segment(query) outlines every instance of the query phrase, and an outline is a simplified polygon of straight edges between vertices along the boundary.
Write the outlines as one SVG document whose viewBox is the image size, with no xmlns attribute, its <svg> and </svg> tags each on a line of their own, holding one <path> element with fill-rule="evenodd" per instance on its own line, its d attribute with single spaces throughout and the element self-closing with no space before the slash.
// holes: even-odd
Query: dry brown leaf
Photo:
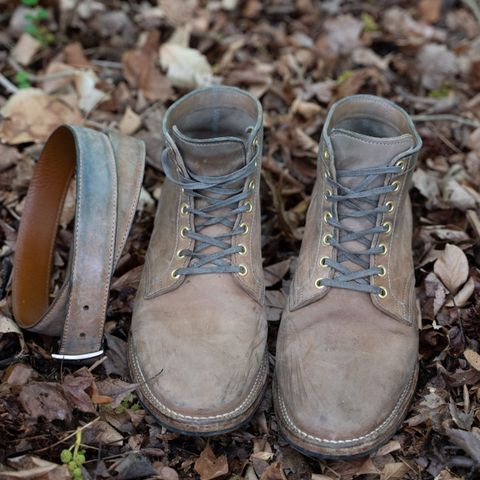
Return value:
<svg viewBox="0 0 480 480">
<path fill-rule="evenodd" d="M 394 463 L 389 463 L 385 465 L 381 473 L 380 480 L 402 480 L 407 472 L 409 471 L 409 466 L 402 462 L 396 462 Z"/>
<path fill-rule="evenodd" d="M 73 42 L 65 47 L 63 51 L 63 54 L 65 58 L 65 63 L 73 67 L 78 68 L 83 68 L 93 70 L 94 68 L 92 64 L 86 57 L 81 43 L 77 42 Z"/>
<path fill-rule="evenodd" d="M 153 465 L 156 470 L 158 471 L 158 475 L 160 480 L 178 480 L 179 478 L 178 473 L 172 468 L 165 465 L 160 462 L 155 462 Z"/>
<path fill-rule="evenodd" d="M 8 459 L 8 465 L 14 470 L 2 470 L 0 473 L 1 480 L 12 480 L 16 479 L 31 480 L 35 479 L 40 480 L 70 480 L 71 476 L 66 465 L 58 465 L 35 456 L 31 455 L 24 455 Z"/>
<path fill-rule="evenodd" d="M 32 62 L 33 58 L 38 51 L 41 47 L 41 44 L 34 38 L 29 34 L 23 33 L 15 46 L 12 51 L 12 56 L 20 65 L 24 66 L 28 66 Z"/>
<path fill-rule="evenodd" d="M 467 349 L 466 351 L 465 349 L 464 355 L 469 364 L 475 369 L 475 370 L 480 371 L 480 356 L 478 353 L 471 349 Z"/>
<path fill-rule="evenodd" d="M 260 480 L 287 480 L 280 462 L 276 462 L 271 465 L 270 465 L 265 469 L 260 478 Z"/>
<path fill-rule="evenodd" d="M 70 422 L 72 417 L 72 406 L 66 399 L 64 395 L 63 390 L 59 384 L 51 382 L 31 382 L 23 386 L 19 396 L 19 400 L 25 410 L 30 416 L 35 418 L 42 417 L 46 418 L 48 421 L 59 420 Z"/>
<path fill-rule="evenodd" d="M 62 385 L 66 398 L 69 400 L 72 407 L 86 413 L 95 413 L 95 407 L 87 390 L 91 389 L 94 380 L 89 370 L 85 366 L 74 373 L 75 374 L 66 375 Z"/>
<path fill-rule="evenodd" d="M 122 133 L 126 135 L 130 135 L 137 131 L 140 127 L 142 122 L 141 117 L 138 115 L 128 106 L 119 124 L 119 129 Z"/>
<path fill-rule="evenodd" d="M 65 102 L 61 97 L 46 94 L 41 89 L 29 88 L 20 90 L 11 96 L 0 111 L 5 118 L 0 125 L 0 139 L 4 142 L 10 144 L 18 144 L 30 142 L 44 143 L 52 131 L 58 126 L 65 123 L 72 124 L 81 124 L 83 120 L 78 110 Z"/>
<path fill-rule="evenodd" d="M 123 446 L 123 436 L 108 423 L 102 420 L 99 420 L 94 423 L 83 431 L 82 442 L 88 445 L 94 445 Z"/>
<path fill-rule="evenodd" d="M 469 269 L 467 257 L 461 249 L 455 245 L 451 244 L 446 244 L 445 249 L 434 264 L 434 273 L 438 276 L 449 291 L 453 294 L 466 282 L 469 273 Z"/>
<path fill-rule="evenodd" d="M 229 468 L 227 458 L 224 454 L 216 457 L 209 444 L 205 448 L 201 453 L 194 466 L 195 471 L 199 474 L 201 480 L 211 480 L 222 476 L 228 474 Z"/>
<path fill-rule="evenodd" d="M 145 44 L 141 48 L 127 51 L 122 55 L 123 75 L 131 87 L 140 89 L 148 100 L 154 101 L 158 100 L 165 101 L 173 96 L 173 92 L 169 81 L 158 69 L 155 64 L 158 41 L 158 32 L 154 32 L 148 36 Z"/>
<path fill-rule="evenodd" d="M 2 377 L 2 381 L 11 385 L 25 385 L 34 378 L 39 376 L 30 366 L 19 363 L 15 363 L 17 364 L 10 365 L 4 373 Z"/>
<path fill-rule="evenodd" d="M 116 407 L 120 404 L 125 397 L 131 393 L 137 388 L 137 384 L 133 384 L 125 382 L 119 379 L 111 378 L 107 378 L 107 379 L 97 382 L 96 383 L 99 395 L 107 396 L 112 398 L 111 406 Z"/>
</svg>

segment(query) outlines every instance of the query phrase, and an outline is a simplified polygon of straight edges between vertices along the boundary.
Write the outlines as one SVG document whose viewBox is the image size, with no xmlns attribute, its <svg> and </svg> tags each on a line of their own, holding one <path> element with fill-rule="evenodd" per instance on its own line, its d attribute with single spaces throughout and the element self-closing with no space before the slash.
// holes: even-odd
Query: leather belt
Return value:
<svg viewBox="0 0 480 480">
<path fill-rule="evenodd" d="M 52 336 L 61 336 L 60 352 L 51 356 L 68 362 L 92 359 L 102 354 L 102 339 L 111 278 L 126 241 L 134 216 L 143 178 L 145 151 L 143 142 L 111 132 L 103 133 L 77 126 L 61 126 L 49 137 L 37 164 L 26 197 L 17 239 L 14 266 L 12 295 L 14 316 L 18 324 L 26 330 Z M 49 301 L 53 252 L 59 221 L 67 191 L 76 171 L 76 203 L 74 232 L 66 278 L 53 302 Z"/>
</svg>

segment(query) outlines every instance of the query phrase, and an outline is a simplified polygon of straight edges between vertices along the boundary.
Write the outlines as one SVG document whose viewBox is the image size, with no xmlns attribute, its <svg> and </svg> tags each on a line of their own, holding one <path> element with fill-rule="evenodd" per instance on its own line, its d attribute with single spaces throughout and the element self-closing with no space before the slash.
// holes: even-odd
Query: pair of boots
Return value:
<svg viewBox="0 0 480 480">
<path fill-rule="evenodd" d="M 408 194 L 410 179 L 421 141 L 405 110 L 384 99 L 360 94 L 337 102 L 329 112 L 320 141 L 317 178 L 310 203 L 300 255 L 278 335 L 274 384 L 274 405 L 281 431 L 294 447 L 311 454 L 326 457 L 349 457 L 373 451 L 396 431 L 406 412 L 416 385 L 418 336 L 411 243 L 412 217 Z M 215 87 L 192 92 L 168 108 L 163 124 L 165 144 L 162 160 L 166 177 L 134 309 L 129 347 L 129 366 L 143 404 L 162 424 L 181 433 L 205 435 L 227 432 L 247 421 L 260 403 L 268 376 L 267 335 L 261 250 L 260 178 L 262 146 L 262 107 L 256 99 L 242 90 L 226 87 Z"/>
</svg>

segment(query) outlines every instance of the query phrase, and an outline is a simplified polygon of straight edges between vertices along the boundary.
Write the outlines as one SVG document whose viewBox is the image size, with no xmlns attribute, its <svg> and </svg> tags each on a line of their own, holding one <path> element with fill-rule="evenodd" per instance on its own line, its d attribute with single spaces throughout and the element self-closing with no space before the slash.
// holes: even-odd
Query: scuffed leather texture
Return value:
<svg viewBox="0 0 480 480">
<path fill-rule="evenodd" d="M 242 182 L 245 190 L 254 185 L 251 211 L 236 216 L 235 225 L 248 224 L 248 233 L 232 238 L 232 244 L 243 244 L 248 248 L 245 255 L 231 255 L 230 262 L 247 266 L 248 273 L 244 277 L 234 273 L 217 273 L 181 275 L 177 278 L 172 273 L 179 268 L 190 266 L 190 257 L 180 255 L 183 249 L 194 249 L 195 241 L 182 234 L 182 228 L 194 229 L 201 219 L 181 207 L 198 208 L 202 200 L 194 200 L 167 178 L 163 184 L 153 231 L 146 257 L 145 266 L 135 302 L 132 321 L 129 360 L 131 375 L 139 385 L 138 394 L 159 421 L 171 428 L 189 433 L 210 433 L 231 430 L 249 418 L 260 401 L 267 377 L 268 363 L 265 358 L 267 333 L 260 237 L 260 204 L 258 188 L 260 180 L 262 137 L 262 114 L 260 104 L 246 92 L 230 87 L 213 87 L 192 92 L 171 106 L 164 118 L 164 137 L 166 141 L 166 154 L 175 162 L 176 170 L 184 175 L 191 171 L 198 175 L 219 176 L 235 171 L 256 157 L 256 171 Z M 228 226 L 213 224 L 202 229 L 202 234 L 214 237 L 228 232 Z M 208 246 L 204 252 L 215 251 L 215 247 Z"/>
<path fill-rule="evenodd" d="M 51 135 L 38 162 L 27 196 L 18 236 L 15 260 L 13 290 L 13 308 L 15 317 L 20 326 L 29 330 L 53 336 L 62 335 L 61 355 L 82 355 L 100 350 L 111 276 L 115 265 L 119 258 L 131 225 L 142 182 L 145 150 L 142 142 L 112 133 L 107 135 L 77 126 L 61 126 Z M 65 282 L 50 306 L 48 300 L 54 242 L 65 195 L 76 167 L 76 195 L 77 196 L 73 244 Z"/>
<path fill-rule="evenodd" d="M 289 295 L 289 305 L 283 316 L 278 336 L 275 379 L 275 406 L 282 430 L 295 447 L 325 457 L 346 457 L 368 453 L 390 437 L 402 420 L 414 391 L 417 372 L 418 337 L 411 242 L 412 230 L 411 206 L 408 196 L 411 176 L 421 141 L 406 113 L 390 102 L 371 96 L 356 96 L 339 101 L 330 110 L 323 130 L 318 161 L 317 179 L 307 216 L 305 232 L 297 268 Z M 381 196 L 379 203 L 393 202 L 393 211 L 378 215 L 377 224 L 392 222 L 390 231 L 373 236 L 372 245 L 386 244 L 386 255 L 371 255 L 371 266 L 383 265 L 387 274 L 371 276 L 371 284 L 387 288 L 388 294 L 384 299 L 378 295 L 334 287 L 315 289 L 315 279 L 334 276 L 334 270 L 319 263 L 322 257 L 336 255 L 331 247 L 322 243 L 324 233 L 336 234 L 323 218 L 324 212 L 332 208 L 325 196 L 326 189 L 325 174 L 336 178 L 336 169 L 359 169 L 380 165 L 394 165 L 400 160 L 404 162 L 403 169 L 399 174 L 385 175 L 383 186 L 398 181 L 397 191 Z M 348 219 L 351 228 L 362 230 L 362 220 Z"/>
</svg>

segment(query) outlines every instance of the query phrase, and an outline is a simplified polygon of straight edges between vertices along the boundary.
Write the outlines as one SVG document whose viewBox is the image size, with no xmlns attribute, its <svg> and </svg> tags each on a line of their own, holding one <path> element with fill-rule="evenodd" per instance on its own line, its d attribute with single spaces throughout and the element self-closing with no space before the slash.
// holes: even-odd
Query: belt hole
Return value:
<svg viewBox="0 0 480 480">
<path fill-rule="evenodd" d="M 89 305 L 84 305 L 83 308 L 84 311 L 88 311 L 89 309 Z"/>
<path fill-rule="evenodd" d="M 86 336 L 87 335 L 83 332 L 81 332 L 80 335 L 81 338 L 85 338 Z"/>
</svg>

